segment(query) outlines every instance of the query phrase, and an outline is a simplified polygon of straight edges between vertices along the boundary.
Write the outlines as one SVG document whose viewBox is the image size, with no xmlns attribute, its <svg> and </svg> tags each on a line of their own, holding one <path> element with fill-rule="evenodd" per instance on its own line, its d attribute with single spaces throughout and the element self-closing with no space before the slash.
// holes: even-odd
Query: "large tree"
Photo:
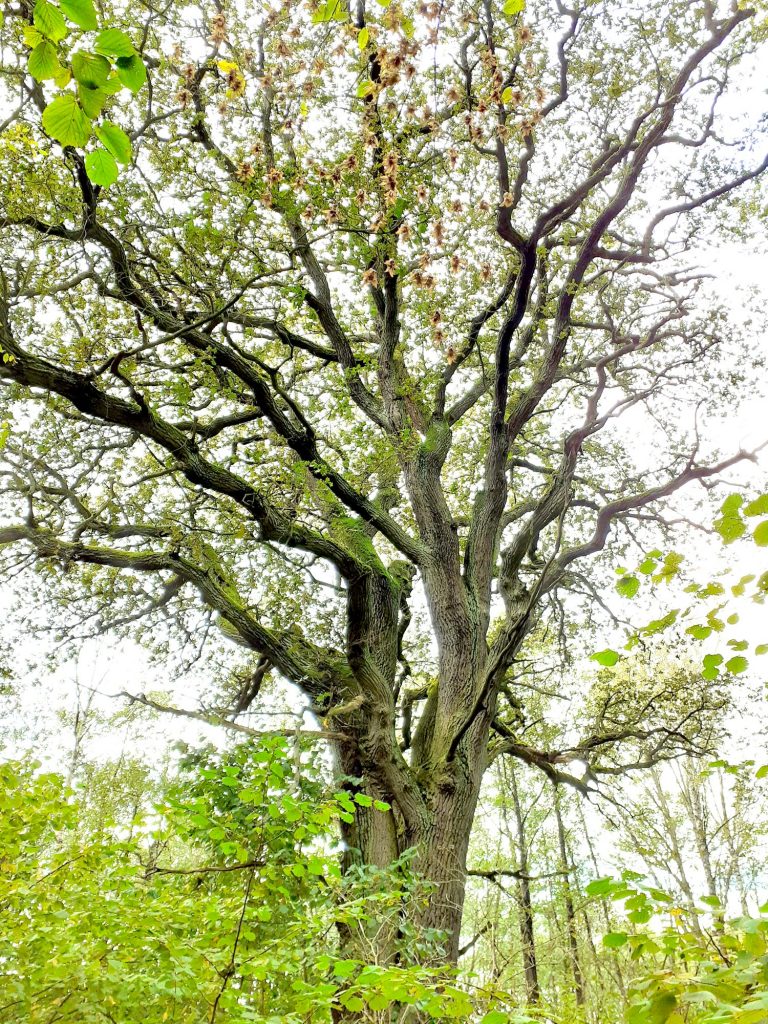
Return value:
<svg viewBox="0 0 768 1024">
<path fill-rule="evenodd" d="M 211 618 L 254 654 L 235 699 L 237 712 L 255 706 L 264 678 L 273 671 L 293 683 L 324 727 L 342 775 L 359 781 L 362 796 L 346 842 L 368 864 L 389 864 L 409 847 L 436 890 L 419 923 L 446 931 L 448 959 L 457 957 L 469 836 L 484 772 L 491 758 L 511 754 L 561 781 L 577 759 L 598 774 L 613 740 L 632 740 L 639 764 L 676 751 L 686 730 L 668 716 L 618 719 L 562 749 L 536 749 L 520 736 L 527 688 L 518 663 L 526 640 L 561 610 L 565 590 L 601 596 L 594 558 L 611 538 L 624 542 L 689 482 L 711 483 L 746 453 L 711 451 L 700 423 L 749 373 L 755 342 L 729 323 L 705 274 L 689 267 L 749 225 L 766 159 L 758 115 L 736 99 L 753 69 L 765 15 L 740 2 L 610 3 L 550 0 L 344 3 L 101 5 L 98 18 L 89 0 L 18 0 L 3 27 L 0 343 L 2 347 L 4 546 L 10 568 L 35 566 L 74 620 L 162 642 L 171 621 L 191 650 L 204 643 Z"/>
</svg>

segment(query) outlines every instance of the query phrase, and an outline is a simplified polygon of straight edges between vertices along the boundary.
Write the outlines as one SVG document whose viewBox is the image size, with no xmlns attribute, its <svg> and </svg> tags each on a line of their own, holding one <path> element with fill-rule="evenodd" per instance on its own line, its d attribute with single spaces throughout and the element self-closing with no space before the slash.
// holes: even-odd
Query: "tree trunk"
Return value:
<svg viewBox="0 0 768 1024">
<path fill-rule="evenodd" d="M 408 850 L 415 850 L 412 868 L 430 887 L 429 898 L 423 906 L 417 901 L 394 912 L 392 929 L 382 928 L 382 920 L 371 921 L 371 934 L 377 934 L 375 958 L 378 963 L 390 962 L 394 955 L 398 927 L 404 914 L 418 929 L 427 929 L 442 933 L 442 939 L 437 943 L 432 961 L 435 965 L 456 963 L 460 946 L 461 925 L 465 899 L 466 859 L 482 776 L 481 772 L 464 770 L 458 764 L 438 777 L 426 791 L 424 812 L 417 828 L 407 825 L 398 811 L 399 794 L 367 780 L 367 774 L 357 760 L 348 754 L 339 758 L 339 766 L 347 777 L 366 779 L 365 789 L 371 798 L 389 803 L 393 809 L 385 813 L 373 807 L 356 807 L 355 822 L 344 827 L 346 848 L 342 866 L 348 868 L 356 864 L 386 869 Z M 343 941 L 352 937 L 342 934 Z M 384 876 L 381 884 L 389 884 Z"/>
<path fill-rule="evenodd" d="M 563 892 L 566 916 L 566 924 L 571 967 L 573 975 L 575 998 L 578 1007 L 583 1007 L 585 1003 L 584 984 L 583 973 L 580 960 L 577 937 L 577 925 L 570 880 L 571 868 L 568 854 L 565 830 L 561 812 L 559 790 L 555 788 L 554 808 L 557 830 L 561 869 L 564 873 Z"/>
<path fill-rule="evenodd" d="M 416 870 L 435 885 L 428 903 L 418 921 L 420 926 L 446 933 L 443 945 L 446 963 L 455 963 L 458 958 L 462 917 L 465 898 L 466 872 L 466 858 L 479 788 L 468 780 L 468 784 L 451 791 L 440 791 L 436 794 L 432 819 L 423 843 L 423 851 L 416 862 Z"/>
<path fill-rule="evenodd" d="M 677 824 L 662 786 L 658 769 L 652 769 L 651 777 L 654 788 L 656 805 L 660 812 L 668 841 L 672 860 L 677 870 L 676 874 L 670 869 L 679 885 L 688 909 L 692 928 L 698 935 L 702 934 L 694 896 L 686 870 L 686 865 L 680 843 Z"/>
<path fill-rule="evenodd" d="M 514 770 L 510 771 L 512 801 L 517 833 L 519 877 L 517 883 L 519 910 L 519 920 L 524 973 L 528 1003 L 535 1006 L 540 1000 L 540 992 L 535 939 L 533 909 L 529 877 L 529 855 L 525 819 L 522 809 Z"/>
<path fill-rule="evenodd" d="M 702 781 L 698 774 L 695 763 L 689 760 L 679 773 L 679 777 L 682 800 L 691 824 L 695 844 L 702 867 L 707 888 L 707 896 L 714 900 L 719 900 L 710 849 L 710 841 L 708 829 L 710 815 L 706 800 L 702 795 Z M 725 926 L 723 906 L 714 906 L 713 911 L 713 922 L 716 930 L 722 932 Z M 724 892 L 724 899 L 727 899 L 727 892 Z"/>
<path fill-rule="evenodd" d="M 582 803 L 577 804 L 587 847 L 596 879 L 603 873 L 597 857 Z M 618 958 L 612 957 L 610 962 L 617 986 L 622 996 L 626 1001 L 626 986 Z M 607 932 L 615 930 L 609 905 L 604 897 L 599 900 L 605 927 Z M 594 942 L 592 944 L 594 950 Z"/>
</svg>

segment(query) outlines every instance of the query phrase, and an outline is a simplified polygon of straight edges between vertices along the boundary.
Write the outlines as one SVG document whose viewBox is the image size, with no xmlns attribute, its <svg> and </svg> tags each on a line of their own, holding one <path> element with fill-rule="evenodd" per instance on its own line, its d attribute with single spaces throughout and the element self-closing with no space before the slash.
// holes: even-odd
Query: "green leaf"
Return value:
<svg viewBox="0 0 768 1024">
<path fill-rule="evenodd" d="M 614 880 L 611 875 L 603 878 L 595 880 L 587 884 L 585 891 L 587 895 L 596 896 L 605 895 L 610 892 L 614 885 Z"/>
<path fill-rule="evenodd" d="M 391 805 L 384 801 L 378 800 L 374 800 L 373 805 L 375 809 L 381 812 L 387 812 L 391 809 Z"/>
<path fill-rule="evenodd" d="M 81 28 L 87 31 L 91 31 L 97 29 L 97 19 L 95 9 L 91 0 L 60 0 L 60 5 L 61 9 L 68 19 Z"/>
<path fill-rule="evenodd" d="M 122 90 L 124 84 L 121 80 L 118 73 L 113 73 L 102 87 L 103 90 L 109 95 L 114 95 Z"/>
<path fill-rule="evenodd" d="M 368 795 L 363 793 L 355 793 L 354 798 L 355 802 L 360 806 L 365 807 L 370 807 L 373 803 L 373 799 Z"/>
<path fill-rule="evenodd" d="M 725 630 L 725 625 L 722 620 L 717 617 L 716 610 L 711 610 L 707 615 L 707 623 L 714 631 L 721 632 Z"/>
<path fill-rule="evenodd" d="M 764 494 L 750 502 L 743 508 L 743 514 L 748 517 L 763 515 L 768 515 L 768 494 Z"/>
<path fill-rule="evenodd" d="M 745 592 L 747 583 L 752 582 L 755 578 L 755 574 L 749 574 L 742 577 L 739 582 L 730 588 L 734 596 L 742 596 Z"/>
<path fill-rule="evenodd" d="M 109 56 L 122 57 L 129 57 L 134 56 L 136 52 L 133 44 L 129 37 L 122 30 L 112 28 L 104 30 L 97 35 L 94 46 L 97 51 Z"/>
<path fill-rule="evenodd" d="M 700 625 L 694 625 L 686 629 L 686 633 L 697 640 L 703 640 L 708 638 L 712 634 L 712 629 L 710 626 Z"/>
<path fill-rule="evenodd" d="M 682 1001 L 686 1003 L 697 1004 L 701 1004 L 705 1003 L 712 1004 L 717 1004 L 717 998 L 712 991 L 696 991 L 694 992 L 687 992 L 683 994 Z"/>
<path fill-rule="evenodd" d="M 619 948 L 627 943 L 629 936 L 624 932 L 612 932 L 603 936 L 602 942 L 605 947 L 610 948 Z"/>
<path fill-rule="evenodd" d="M 768 644 L 760 644 L 755 647 L 755 655 L 762 655 L 768 653 Z"/>
<path fill-rule="evenodd" d="M 38 44 L 31 52 L 28 61 L 28 72 L 38 81 L 55 78 L 61 70 L 55 46 L 46 40 Z"/>
<path fill-rule="evenodd" d="M 312 23 L 319 24 L 333 21 L 346 22 L 348 19 L 348 11 L 345 3 L 341 0 L 327 0 L 327 2 L 321 4 L 312 16 Z"/>
<path fill-rule="evenodd" d="M 42 34 L 55 43 L 60 41 L 67 36 L 68 30 L 63 16 L 60 10 L 45 0 L 37 0 L 34 8 L 33 17 L 34 25 Z"/>
<path fill-rule="evenodd" d="M 509 1016 L 501 1011 L 497 1010 L 492 1010 L 485 1014 L 483 1018 L 481 1019 L 480 1024 L 509 1024 Z"/>
<path fill-rule="evenodd" d="M 616 582 L 616 590 L 623 597 L 631 599 L 638 593 L 640 586 L 640 581 L 635 575 L 624 575 Z"/>
<path fill-rule="evenodd" d="M 33 25 L 25 24 L 23 30 L 23 37 L 25 45 L 31 48 L 33 48 L 39 44 L 44 38 L 43 36 Z"/>
<path fill-rule="evenodd" d="M 639 909 L 628 914 L 628 918 L 632 923 L 639 924 L 646 923 L 652 916 L 653 911 L 647 908 Z"/>
<path fill-rule="evenodd" d="M 612 667 L 616 665 L 619 659 L 619 655 L 615 650 L 607 649 L 591 655 L 590 659 L 605 667 Z"/>
<path fill-rule="evenodd" d="M 342 978 L 346 978 L 354 974 L 361 965 L 358 961 L 350 959 L 343 959 L 335 962 L 333 968 L 333 973 L 335 977 Z"/>
<path fill-rule="evenodd" d="M 677 1004 L 676 997 L 671 993 L 661 993 L 653 998 L 650 1008 L 647 1020 L 649 1024 L 664 1024 L 669 1019 Z"/>
<path fill-rule="evenodd" d="M 753 533 L 753 539 L 758 546 L 764 547 L 768 546 L 768 519 L 766 519 L 757 526 Z"/>
<path fill-rule="evenodd" d="M 78 51 L 71 57 L 71 65 L 74 78 L 80 83 L 88 87 L 103 87 L 106 83 L 111 71 L 111 65 L 108 59 L 102 55 Z"/>
<path fill-rule="evenodd" d="M 727 545 L 738 539 L 746 532 L 747 527 L 745 523 L 738 513 L 720 516 L 713 524 L 715 530 Z"/>
<path fill-rule="evenodd" d="M 662 565 L 658 572 L 653 577 L 654 583 L 664 582 L 668 583 L 677 575 L 684 560 L 683 556 L 675 552 L 670 552 L 665 557 Z"/>
<path fill-rule="evenodd" d="M 712 681 L 719 677 L 719 667 L 723 661 L 723 656 L 718 654 L 713 655 L 706 655 L 703 660 L 702 678 Z"/>
<path fill-rule="evenodd" d="M 78 97 L 83 109 L 88 117 L 92 119 L 99 116 L 108 97 L 106 92 L 99 88 L 92 88 L 79 83 L 78 88 Z"/>
<path fill-rule="evenodd" d="M 361 51 L 365 50 L 369 42 L 370 34 L 368 27 L 367 26 L 360 29 L 358 33 L 358 46 Z"/>
<path fill-rule="evenodd" d="M 641 881 L 645 877 L 643 873 L 630 869 L 623 869 L 621 873 L 622 881 L 626 882 Z"/>
<path fill-rule="evenodd" d="M 505 0 L 505 2 L 502 9 L 504 14 L 509 17 L 513 17 L 523 11 L 525 7 L 525 0 Z"/>
<path fill-rule="evenodd" d="M 721 512 L 725 515 L 737 514 L 743 503 L 743 496 L 737 493 L 733 493 L 725 498 L 721 505 Z"/>
<path fill-rule="evenodd" d="M 679 613 L 679 609 L 672 609 L 668 614 L 657 620 L 653 620 L 644 627 L 642 631 L 644 635 L 653 635 L 662 632 L 676 623 Z"/>
<path fill-rule="evenodd" d="M 768 764 L 762 766 L 756 771 L 755 775 L 756 779 L 762 779 L 768 777 Z"/>
<path fill-rule="evenodd" d="M 42 116 L 43 127 L 47 134 L 64 146 L 84 147 L 91 135 L 92 124 L 72 94 L 65 94 L 54 99 L 45 109 Z"/>
<path fill-rule="evenodd" d="M 334 797 L 340 806 L 348 810 L 353 810 L 354 806 L 352 800 L 347 792 L 340 790 L 334 794 Z"/>
<path fill-rule="evenodd" d="M 368 1007 L 373 1011 L 380 1011 L 386 1009 L 393 1000 L 383 991 L 381 992 L 374 992 L 366 997 Z"/>
<path fill-rule="evenodd" d="M 99 140 L 105 148 L 115 159 L 124 164 L 128 164 L 131 160 L 132 150 L 131 140 L 128 136 L 120 127 L 109 121 L 105 121 L 95 129 L 95 133 Z"/>
<path fill-rule="evenodd" d="M 737 656 L 728 660 L 725 664 L 725 669 L 732 674 L 738 674 L 742 673 L 747 669 L 749 664 L 747 659 L 742 656 Z"/>
<path fill-rule="evenodd" d="M 318 857 L 311 857 L 309 860 L 307 865 L 310 873 L 315 876 L 323 876 L 325 873 L 325 865 L 322 859 Z"/>
<path fill-rule="evenodd" d="M 356 92 L 357 98 L 364 98 L 372 92 L 374 88 L 374 83 L 368 79 L 359 83 Z"/>
<path fill-rule="evenodd" d="M 147 78 L 147 72 L 143 61 L 137 54 L 125 57 L 121 56 L 116 60 L 118 76 L 123 85 L 135 94 L 139 92 L 145 83 Z"/>
<path fill-rule="evenodd" d="M 365 1005 L 363 1001 L 358 995 L 350 993 L 343 993 L 340 1000 L 344 1007 L 350 1011 L 356 1013 L 364 1009 Z"/>
<path fill-rule="evenodd" d="M 89 179 L 95 184 L 102 186 L 109 186 L 117 180 L 118 170 L 114 157 L 104 149 L 98 148 L 85 157 L 85 166 Z"/>
</svg>

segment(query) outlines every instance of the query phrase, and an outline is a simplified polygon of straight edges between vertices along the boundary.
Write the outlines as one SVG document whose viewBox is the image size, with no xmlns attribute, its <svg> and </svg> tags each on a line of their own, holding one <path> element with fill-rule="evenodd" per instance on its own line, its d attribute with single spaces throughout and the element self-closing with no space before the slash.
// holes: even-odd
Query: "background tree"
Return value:
<svg viewBox="0 0 768 1024">
<path fill-rule="evenodd" d="M 536 748 L 520 738 L 526 691 L 518 682 L 518 659 L 529 636 L 563 613 L 562 594 L 576 589 L 599 597 L 590 567 L 611 536 L 627 541 L 687 483 L 712 483 L 747 454 L 717 455 L 700 431 L 701 416 L 727 399 L 750 374 L 753 339 L 730 323 L 702 274 L 689 268 L 717 238 L 747 230 L 757 180 L 768 166 L 756 116 L 733 106 L 740 81 L 756 65 L 762 13 L 737 3 L 652 3 L 641 15 L 623 6 L 550 2 L 287 4 L 261 9 L 131 6 L 130 19 L 106 6 L 98 20 L 88 0 L 9 9 L 3 36 L 2 238 L 3 476 L 7 523 L 0 532 L 11 572 L 36 567 L 38 593 L 61 602 L 78 633 L 116 629 L 195 659 L 217 625 L 254 653 L 231 704 L 238 713 L 252 707 L 271 672 L 293 683 L 326 730 L 340 774 L 365 797 L 345 827 L 349 865 L 387 866 L 415 847 L 418 870 L 437 886 L 431 902 L 408 907 L 418 925 L 444 931 L 446 959 L 458 956 L 468 843 L 483 774 L 492 757 L 511 755 L 561 782 L 570 763 L 602 763 L 623 730 L 586 734 L 562 748 Z M 641 764 L 678 750 L 686 728 L 663 720 L 629 730 Z"/>
</svg>

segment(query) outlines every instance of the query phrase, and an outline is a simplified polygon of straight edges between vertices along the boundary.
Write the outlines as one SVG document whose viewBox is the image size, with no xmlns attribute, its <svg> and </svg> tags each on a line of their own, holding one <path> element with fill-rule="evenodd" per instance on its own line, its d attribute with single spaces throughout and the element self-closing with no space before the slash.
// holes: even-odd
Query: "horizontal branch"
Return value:
<svg viewBox="0 0 768 1024">
<path fill-rule="evenodd" d="M 11 358 L 0 364 L 0 376 L 66 399 L 80 411 L 104 423 L 128 429 L 157 443 L 169 453 L 190 482 L 232 499 L 260 524 L 263 538 L 314 553 L 334 563 L 345 576 L 352 576 L 364 569 L 351 552 L 332 540 L 286 516 L 261 492 L 229 470 L 206 459 L 200 452 L 196 442 L 172 424 L 162 419 L 144 402 L 130 402 L 99 389 L 88 376 L 57 365 L 22 349 L 5 328 L 0 328 L 0 343 Z"/>
<path fill-rule="evenodd" d="M 295 728 L 261 730 L 238 723 L 226 717 L 210 711 L 202 712 L 165 705 L 150 698 L 143 694 L 132 694 L 126 691 L 121 691 L 114 696 L 126 698 L 130 704 L 139 704 L 159 712 L 197 721 L 253 738 L 272 737 L 296 737 L 313 740 L 334 740 L 341 741 L 349 738 L 344 733 L 322 730 Z"/>
<path fill-rule="evenodd" d="M 766 445 L 762 445 L 751 452 L 740 451 L 727 459 L 710 466 L 695 466 L 691 459 L 683 472 L 660 485 L 641 493 L 618 499 L 603 506 L 598 514 L 595 529 L 591 539 L 584 544 L 565 550 L 558 558 L 552 567 L 550 579 L 545 580 L 544 589 L 549 589 L 558 582 L 564 569 L 575 560 L 597 553 L 604 547 L 614 520 L 622 514 L 645 507 L 674 493 L 690 482 L 709 479 L 719 474 L 742 461 L 755 461 L 757 453 Z"/>
<path fill-rule="evenodd" d="M 536 875 L 532 875 L 522 871 L 513 869 L 493 869 L 489 870 L 469 869 L 466 872 L 468 876 L 482 878 L 494 882 L 499 878 L 511 878 L 516 880 L 535 881 L 553 878 L 554 877 L 567 875 L 569 872 L 565 870 L 559 870 Z"/>
<path fill-rule="evenodd" d="M 39 556 L 66 562 L 78 562 L 140 572 L 168 572 L 197 587 L 205 602 L 226 619 L 253 650 L 266 655 L 282 674 L 312 696 L 328 692 L 333 687 L 337 690 L 345 678 L 355 690 L 350 671 L 342 654 L 315 647 L 295 629 L 285 634 L 265 627 L 247 607 L 231 585 L 222 584 L 207 570 L 174 552 L 136 551 L 93 546 L 62 540 L 49 531 L 24 525 L 0 528 L 0 546 L 25 541 L 31 544 Z"/>
<path fill-rule="evenodd" d="M 227 873 L 241 870 L 265 867 L 268 863 L 261 859 L 254 859 L 230 865 L 206 865 L 189 868 L 166 868 L 152 865 L 146 867 L 146 879 L 158 874 L 187 876 L 211 873 Z"/>
</svg>

